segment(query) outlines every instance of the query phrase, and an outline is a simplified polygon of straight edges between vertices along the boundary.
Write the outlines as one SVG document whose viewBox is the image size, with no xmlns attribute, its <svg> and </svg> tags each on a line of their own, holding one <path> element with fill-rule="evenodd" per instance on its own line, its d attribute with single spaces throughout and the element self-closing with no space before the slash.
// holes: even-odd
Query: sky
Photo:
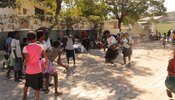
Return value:
<svg viewBox="0 0 175 100">
<path fill-rule="evenodd" d="M 175 11 L 175 0 L 165 0 L 165 3 L 164 4 L 167 9 L 167 12 Z"/>
</svg>

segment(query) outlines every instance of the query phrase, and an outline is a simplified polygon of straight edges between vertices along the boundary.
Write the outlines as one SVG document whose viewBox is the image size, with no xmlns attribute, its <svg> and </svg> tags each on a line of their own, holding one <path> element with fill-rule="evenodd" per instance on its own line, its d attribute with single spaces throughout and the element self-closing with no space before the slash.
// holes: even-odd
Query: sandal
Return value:
<svg viewBox="0 0 175 100">
<path fill-rule="evenodd" d="M 171 90 L 170 92 L 167 88 L 166 90 L 167 94 L 169 98 L 172 98 L 172 95 Z"/>
<path fill-rule="evenodd" d="M 56 91 L 55 96 L 59 96 L 63 94 L 62 92 L 57 92 Z"/>
<path fill-rule="evenodd" d="M 51 91 L 48 89 L 46 89 L 45 92 L 47 94 Z"/>
</svg>

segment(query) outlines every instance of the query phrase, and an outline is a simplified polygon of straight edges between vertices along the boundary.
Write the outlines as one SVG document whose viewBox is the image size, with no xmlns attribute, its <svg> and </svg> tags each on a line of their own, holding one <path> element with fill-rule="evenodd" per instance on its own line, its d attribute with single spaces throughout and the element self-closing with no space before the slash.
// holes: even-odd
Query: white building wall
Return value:
<svg viewBox="0 0 175 100">
<path fill-rule="evenodd" d="M 12 15 L 16 14 L 16 10 L 12 8 L 0 8 L 0 13 L 1 17 L 3 15 Z"/>
</svg>

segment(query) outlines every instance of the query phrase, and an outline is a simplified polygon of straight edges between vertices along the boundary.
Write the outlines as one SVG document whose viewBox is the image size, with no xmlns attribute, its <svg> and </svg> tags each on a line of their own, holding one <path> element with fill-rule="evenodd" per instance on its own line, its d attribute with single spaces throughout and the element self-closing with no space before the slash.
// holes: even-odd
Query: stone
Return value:
<svg viewBox="0 0 175 100">
<path fill-rule="evenodd" d="M 119 89 L 117 90 L 122 90 L 120 91 L 125 90 L 128 88 L 121 86 L 117 88 Z"/>
<path fill-rule="evenodd" d="M 131 99 L 133 99 L 137 96 L 135 94 L 131 93 L 130 93 L 125 96 Z"/>
</svg>

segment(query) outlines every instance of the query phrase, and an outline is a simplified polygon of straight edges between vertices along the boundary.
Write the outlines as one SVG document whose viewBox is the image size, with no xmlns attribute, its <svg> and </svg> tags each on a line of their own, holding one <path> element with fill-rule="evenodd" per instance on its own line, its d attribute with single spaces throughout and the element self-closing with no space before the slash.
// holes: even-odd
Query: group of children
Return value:
<svg viewBox="0 0 175 100">
<path fill-rule="evenodd" d="M 55 67 L 53 63 L 56 59 L 56 61 L 58 65 L 64 67 L 68 72 L 69 70 L 69 65 L 66 65 L 62 64 L 61 59 L 61 54 L 62 52 L 60 46 L 60 42 L 56 40 L 52 42 L 52 46 L 48 36 L 48 32 L 44 30 L 37 30 L 36 32 L 30 31 L 27 34 L 27 44 L 23 45 L 22 49 L 20 44 L 19 37 L 19 33 L 15 31 L 13 32 L 9 32 L 9 34 L 10 34 L 6 40 L 6 50 L 7 52 L 5 56 L 8 56 L 5 63 L 5 59 L 4 61 L 4 65 L 5 67 L 6 61 L 8 66 L 8 70 L 6 74 L 7 77 L 10 78 L 10 74 L 13 69 L 14 71 L 14 78 L 16 82 L 20 82 L 21 80 L 19 79 L 24 79 L 25 77 L 25 84 L 24 91 L 23 100 L 26 100 L 28 88 L 30 87 L 34 89 L 35 90 L 36 100 L 39 100 L 40 96 L 40 90 L 44 90 L 47 94 L 49 91 L 49 86 L 50 82 L 49 79 L 52 75 L 54 79 L 55 95 L 57 96 L 62 94 L 62 92 L 58 92 L 57 87 L 58 89 L 58 74 Z M 45 88 L 43 87 L 43 83 L 45 83 Z M 24 75 L 23 70 L 25 70 L 25 74 Z M 43 81 L 45 78 L 45 82 Z M 25 43 L 20 43 L 23 44 Z M 75 61 L 74 64 L 75 66 Z"/>
<path fill-rule="evenodd" d="M 114 63 L 114 59 L 116 59 L 119 53 L 118 51 L 121 45 L 122 49 L 123 57 L 124 65 L 127 64 L 129 65 L 127 66 L 130 66 L 130 62 L 132 53 L 132 40 L 128 33 L 123 33 L 122 35 L 118 36 L 114 36 L 109 32 L 111 31 L 107 30 L 105 31 L 104 32 L 104 37 L 106 38 L 105 41 L 106 41 L 105 45 L 107 45 L 104 47 L 108 48 L 106 53 L 105 60 L 106 58 L 106 63 L 110 63 L 112 64 Z M 126 59 L 128 56 L 128 64 L 126 60 Z"/>
</svg>

